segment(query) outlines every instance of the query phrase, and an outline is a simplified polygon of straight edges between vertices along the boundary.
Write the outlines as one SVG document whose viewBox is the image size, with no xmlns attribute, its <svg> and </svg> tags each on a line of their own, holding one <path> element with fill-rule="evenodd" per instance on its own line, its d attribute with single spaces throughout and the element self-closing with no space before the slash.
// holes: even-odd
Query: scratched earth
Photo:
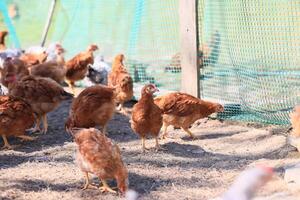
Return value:
<svg viewBox="0 0 300 200">
<path fill-rule="evenodd" d="M 160 141 L 164 150 L 157 152 L 152 148 L 149 152 L 141 153 L 141 143 L 139 139 L 131 130 L 128 117 L 120 114 L 115 114 L 108 127 L 109 136 L 119 145 L 122 152 L 123 159 L 127 166 L 129 173 L 130 188 L 139 193 L 139 199 L 209 199 L 217 197 L 225 191 L 239 173 L 248 167 L 260 163 L 266 163 L 271 166 L 283 167 L 298 162 L 300 158 L 299 153 L 286 143 L 286 128 L 234 122 L 203 119 L 196 122 L 190 130 L 197 136 L 195 140 L 190 140 L 184 132 L 179 129 L 174 130 L 169 128 L 170 138 Z M 70 136 L 64 130 L 64 122 L 67 117 L 71 101 L 67 101 L 61 104 L 59 108 L 49 114 L 49 130 L 47 134 L 35 134 L 39 138 L 31 142 L 22 142 L 18 139 L 10 138 L 9 141 L 14 145 L 21 145 L 9 151 L 0 150 L 0 200 L 23 199 L 29 200 L 42 199 L 54 200 L 61 199 L 117 199 L 122 198 L 117 195 L 102 193 L 96 189 L 80 190 L 84 183 L 83 175 L 74 163 L 74 154 L 75 146 Z M 258 192 L 259 199 L 269 199 L 273 200 L 286 199 L 296 199 L 296 192 L 289 189 L 283 178 L 284 173 L 279 171 L 272 180 Z M 146 144 L 150 148 L 155 146 L 154 139 L 149 138 Z M 116 181 L 109 181 L 110 186 L 116 186 Z M 95 176 L 93 182 L 99 184 Z M 1 139 L 0 146 L 4 145 Z"/>
</svg>

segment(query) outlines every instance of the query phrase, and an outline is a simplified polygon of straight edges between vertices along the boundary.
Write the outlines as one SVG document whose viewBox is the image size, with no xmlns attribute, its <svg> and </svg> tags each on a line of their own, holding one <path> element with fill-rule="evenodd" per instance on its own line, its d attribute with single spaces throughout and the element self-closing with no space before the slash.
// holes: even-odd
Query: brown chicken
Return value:
<svg viewBox="0 0 300 200">
<path fill-rule="evenodd" d="M 119 105 L 118 110 L 124 111 L 124 109 L 123 104 L 127 101 L 131 100 L 133 96 L 133 81 L 130 75 L 123 64 L 124 56 L 123 54 L 120 54 L 116 56 L 112 65 L 112 69 L 109 75 L 108 76 L 108 86 L 115 87 L 116 89 L 116 102 L 120 104 Z"/>
<path fill-rule="evenodd" d="M 153 95 L 158 89 L 152 84 L 148 84 L 142 88 L 140 100 L 133 106 L 132 112 L 132 116 L 130 121 L 131 123 L 131 127 L 134 131 L 137 134 L 141 137 L 142 141 L 142 148 L 143 152 L 147 149 L 145 146 L 145 139 L 148 135 L 155 136 L 156 146 L 157 151 L 160 147 L 158 141 L 159 134 L 162 124 L 162 112 L 158 106 L 154 104 Z"/>
<path fill-rule="evenodd" d="M 34 65 L 40 64 L 46 61 L 48 55 L 45 51 L 39 54 L 31 53 L 25 53 L 20 56 L 19 59 L 23 61 L 28 68 L 32 67 Z"/>
<path fill-rule="evenodd" d="M 64 90 L 60 85 L 50 78 L 37 77 L 31 76 L 26 76 L 19 81 L 10 83 L 8 87 L 9 89 L 9 94 L 20 97 L 26 100 L 31 106 L 33 110 L 37 117 L 36 124 L 33 130 L 33 132 L 40 130 L 40 120 L 42 117 L 43 123 L 43 128 L 42 133 L 46 133 L 48 129 L 47 117 L 47 113 L 54 110 L 63 100 L 69 99 L 74 96 L 64 91 Z"/>
<path fill-rule="evenodd" d="M 12 149 L 12 147 L 8 142 L 7 137 L 10 136 L 15 136 L 20 138 L 24 140 L 33 140 L 34 138 L 29 136 L 23 135 L 25 134 L 25 130 L 30 128 L 33 126 L 34 122 L 34 115 L 30 105 L 20 98 L 11 96 L 0 96 L 0 135 L 2 136 L 4 143 L 4 147 L 2 148 Z"/>
<path fill-rule="evenodd" d="M 1 82 L 4 86 L 8 87 L 8 83 L 12 81 L 16 81 L 19 80 L 25 76 L 29 75 L 29 71 L 25 65 L 26 64 L 22 61 L 16 58 L 8 58 L 4 61 L 3 65 L 3 69 L 0 68 L 1 76 Z"/>
<path fill-rule="evenodd" d="M 8 35 L 8 31 L 1 31 L 0 34 L 0 51 L 5 50 L 6 49 L 5 40 L 6 36 Z"/>
<path fill-rule="evenodd" d="M 177 92 L 173 92 L 175 93 L 170 93 L 162 96 L 156 97 L 154 100 L 155 104 L 159 106 L 163 113 L 163 138 L 167 137 L 167 129 L 170 124 L 177 127 L 181 127 L 190 137 L 194 138 L 194 136 L 189 129 L 190 125 L 194 123 L 198 119 L 207 117 L 213 113 L 218 112 L 222 112 L 225 110 L 221 104 L 215 103 L 210 102 L 202 100 L 188 94 Z"/>
<path fill-rule="evenodd" d="M 57 83 L 62 84 L 64 80 L 66 72 L 64 65 L 65 64 L 64 55 L 63 57 L 64 50 L 61 46 L 57 46 L 55 52 L 57 56 L 57 60 L 55 61 L 51 61 L 45 62 L 41 64 L 35 65 L 30 68 L 30 71 L 31 75 L 37 76 L 50 78 L 56 81 Z"/>
<path fill-rule="evenodd" d="M 96 85 L 98 86 L 92 86 L 87 88 L 80 93 L 74 100 L 72 104 L 70 112 L 69 117 L 66 122 L 66 129 L 69 130 L 74 127 L 83 128 L 87 128 L 94 127 L 98 125 L 102 127 L 102 132 L 106 134 L 106 127 L 108 122 L 112 117 L 115 110 L 115 94 L 114 89 L 106 86 Z"/>
<path fill-rule="evenodd" d="M 98 50 L 98 46 L 93 44 L 94 45 L 90 45 L 85 52 L 82 52 L 77 55 L 67 62 L 65 68 L 66 66 L 66 79 L 73 93 L 74 94 L 75 94 L 74 87 L 75 82 L 84 79 L 88 71 L 88 67 L 94 63 L 94 59 L 93 52 L 97 50 Z"/>
<path fill-rule="evenodd" d="M 300 137 L 300 106 L 296 106 L 294 110 L 295 111 L 290 114 L 290 121 L 292 125 L 293 130 L 291 134 L 296 137 Z"/>
<path fill-rule="evenodd" d="M 83 189 L 87 189 L 90 185 L 91 186 L 89 178 L 89 173 L 96 175 L 101 181 L 103 186 L 99 188 L 102 192 L 108 192 L 117 193 L 113 190 L 107 184 L 106 180 L 111 179 L 116 179 L 119 191 L 123 194 L 127 191 L 128 187 L 128 172 L 123 162 L 121 157 L 121 153 L 119 147 L 115 144 L 101 132 L 99 130 L 92 128 L 89 129 L 79 129 L 71 132 L 75 139 L 76 145 L 77 146 L 76 153 L 76 162 L 79 167 L 85 176 L 86 182 Z"/>
</svg>

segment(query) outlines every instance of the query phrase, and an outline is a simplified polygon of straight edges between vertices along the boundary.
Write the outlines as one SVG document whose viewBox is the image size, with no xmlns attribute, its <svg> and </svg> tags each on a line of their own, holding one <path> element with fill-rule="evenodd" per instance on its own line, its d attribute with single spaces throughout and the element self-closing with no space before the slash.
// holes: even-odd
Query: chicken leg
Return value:
<svg viewBox="0 0 300 200">
<path fill-rule="evenodd" d="M 36 139 L 36 137 L 32 137 L 24 135 L 19 135 L 21 136 L 17 136 L 17 137 L 22 139 L 24 141 L 32 141 Z"/>
<path fill-rule="evenodd" d="M 149 149 L 145 147 L 145 137 L 142 137 L 141 141 L 142 139 L 142 151 L 143 153 L 147 150 Z"/>
<path fill-rule="evenodd" d="M 102 131 L 105 135 L 109 134 L 107 132 L 107 126 L 105 124 L 102 129 Z"/>
<path fill-rule="evenodd" d="M 165 123 L 163 123 L 163 132 L 162 139 L 166 139 L 168 134 L 167 131 L 167 129 L 169 125 L 168 125 Z"/>
<path fill-rule="evenodd" d="M 89 188 L 89 187 L 93 189 L 97 189 L 98 188 L 94 185 L 90 183 L 89 175 L 88 172 L 84 172 L 85 178 L 85 183 L 82 189 L 83 190 L 85 190 Z"/>
<path fill-rule="evenodd" d="M 46 134 L 48 129 L 47 116 L 45 113 L 42 117 L 43 124 L 43 128 L 42 133 L 45 134 Z"/>
<path fill-rule="evenodd" d="M 41 131 L 40 128 L 40 117 L 38 117 L 37 116 L 36 121 L 34 128 L 28 129 L 28 131 L 32 132 L 30 133 L 40 132 Z"/>
<path fill-rule="evenodd" d="M 73 81 L 66 80 L 66 81 L 68 85 L 71 90 L 72 93 L 75 97 L 75 92 L 74 85 L 75 85 Z"/>
<path fill-rule="evenodd" d="M 110 188 L 106 181 L 103 179 L 101 179 L 101 181 L 103 185 L 104 186 L 102 186 L 99 188 L 101 192 L 106 192 L 117 193 L 117 192 Z"/>
<path fill-rule="evenodd" d="M 4 143 L 4 147 L 3 145 L 2 149 L 9 149 L 9 150 L 14 148 L 9 144 L 9 143 L 5 135 L 2 135 L 2 136 Z"/>
<path fill-rule="evenodd" d="M 165 150 L 165 148 L 161 147 L 159 144 L 159 137 L 157 137 L 159 136 L 155 137 L 155 141 L 156 145 L 155 144 L 156 152 L 160 150 Z"/>
<path fill-rule="evenodd" d="M 191 131 L 187 128 L 180 127 L 193 139 L 195 138 Z"/>
</svg>

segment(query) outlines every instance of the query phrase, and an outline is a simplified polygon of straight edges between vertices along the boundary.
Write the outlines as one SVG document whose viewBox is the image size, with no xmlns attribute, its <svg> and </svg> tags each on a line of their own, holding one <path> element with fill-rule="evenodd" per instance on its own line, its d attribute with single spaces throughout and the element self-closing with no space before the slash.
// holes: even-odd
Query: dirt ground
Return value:
<svg viewBox="0 0 300 200">
<path fill-rule="evenodd" d="M 195 140 L 191 140 L 180 130 L 169 129 L 171 138 L 160 141 L 164 150 L 155 153 L 153 149 L 146 153 L 141 153 L 141 143 L 139 139 L 131 130 L 128 118 L 120 114 L 116 114 L 108 127 L 109 137 L 119 144 L 125 162 L 129 171 L 130 188 L 136 190 L 139 194 L 141 199 L 210 199 L 218 196 L 224 192 L 238 174 L 250 165 L 265 163 L 272 166 L 283 166 L 299 162 L 300 156 L 292 147 L 286 144 L 285 129 L 272 126 L 261 126 L 228 122 L 221 122 L 217 120 L 201 120 L 194 124 L 191 130 L 197 136 Z M 84 181 L 81 173 L 74 163 L 74 151 L 75 147 L 70 136 L 64 130 L 64 121 L 68 114 L 70 101 L 62 103 L 57 110 L 49 114 L 49 130 L 47 134 L 37 134 L 38 140 L 30 142 L 22 142 L 17 139 L 10 138 L 11 144 L 21 144 L 14 151 L 0 151 L 0 199 L 6 200 L 15 199 L 29 200 L 42 199 L 119 199 L 117 195 L 103 194 L 97 190 L 90 189 L 81 191 Z M 279 170 L 278 174 L 264 187 L 259 192 L 259 196 L 269 197 L 266 199 L 297 199 L 295 192 L 288 189 L 283 179 L 283 172 Z M 146 145 L 154 148 L 154 139 L 148 139 Z M 111 180 L 110 185 L 115 186 L 115 182 Z M 94 182 L 98 183 L 97 178 L 93 178 Z M 0 145 L 3 146 L 2 139 Z"/>
</svg>

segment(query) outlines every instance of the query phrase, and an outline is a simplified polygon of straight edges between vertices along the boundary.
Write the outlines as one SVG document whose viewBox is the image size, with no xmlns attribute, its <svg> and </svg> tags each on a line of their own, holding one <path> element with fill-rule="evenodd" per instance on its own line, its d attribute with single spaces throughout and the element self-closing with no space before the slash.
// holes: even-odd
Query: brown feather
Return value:
<svg viewBox="0 0 300 200">
<path fill-rule="evenodd" d="M 118 186 L 119 190 L 124 193 L 128 187 L 128 172 L 122 160 L 120 151 L 118 146 L 115 144 L 101 132 L 99 130 L 92 128 L 88 129 L 83 129 L 75 134 L 75 141 L 77 145 L 76 163 L 82 171 L 94 174 L 101 179 L 116 179 Z"/>
<path fill-rule="evenodd" d="M 207 117 L 211 114 L 216 112 L 220 112 L 223 110 L 223 106 L 219 104 L 199 99 L 188 94 L 177 92 L 173 92 L 175 93 L 170 93 L 163 96 L 157 97 L 154 100 L 155 104 L 159 106 L 163 113 L 163 121 L 167 124 L 187 128 L 193 123 L 197 120 L 201 118 Z"/>
<path fill-rule="evenodd" d="M 25 130 L 32 127 L 34 123 L 34 115 L 30 105 L 20 98 L 11 96 L 0 96 L 0 135 L 11 136 L 16 136 L 23 135 L 25 134 Z"/>
<path fill-rule="evenodd" d="M 88 66 L 93 64 L 94 63 L 94 59 L 93 52 L 99 48 L 95 45 L 96 48 L 88 48 L 88 50 L 84 52 L 82 52 L 75 56 L 73 58 L 66 62 L 66 77 L 69 81 L 74 82 L 80 80 L 82 80 L 86 75 L 88 70 Z"/>
<path fill-rule="evenodd" d="M 62 55 L 57 55 L 57 60 L 55 61 L 49 61 L 41 64 L 35 65 L 30 68 L 30 71 L 31 75 L 43 77 L 50 78 L 54 80 L 58 83 L 63 83 L 66 74 L 66 70 L 64 67 L 64 63 L 65 65 L 64 59 Z"/>
<path fill-rule="evenodd" d="M 117 93 L 116 100 L 117 102 L 122 104 L 127 101 L 131 100 L 133 96 L 133 80 L 123 64 L 124 54 L 120 54 L 116 56 L 112 66 L 112 70 L 110 74 L 108 76 L 108 85 L 116 88 L 116 95 Z"/>
<path fill-rule="evenodd" d="M 105 126 L 112 117 L 115 109 L 115 96 L 114 91 L 111 87 L 97 85 L 97 86 L 88 87 L 79 94 L 77 98 L 75 98 L 72 104 L 69 118 L 66 123 L 66 128 L 70 129 L 74 127 L 85 128 L 93 127 L 97 125 Z"/>
<path fill-rule="evenodd" d="M 133 106 L 132 112 L 131 123 L 131 127 L 135 132 L 136 133 L 142 137 L 148 136 L 146 135 L 158 136 L 162 125 L 162 112 L 160 108 L 156 105 L 154 103 L 152 94 L 147 93 L 146 90 L 148 86 L 145 86 L 142 91 L 142 96 L 140 100 Z"/>
<path fill-rule="evenodd" d="M 53 80 L 49 78 L 36 77 L 32 76 L 26 76 L 19 81 L 13 84 L 9 85 L 9 94 L 20 97 L 24 99 L 31 105 L 34 112 L 40 115 L 45 114 L 55 109 L 62 101 L 71 97 L 70 93 L 66 93 L 62 87 L 57 83 Z"/>
<path fill-rule="evenodd" d="M 4 86 L 8 87 L 10 80 L 7 80 L 13 78 L 12 82 L 15 78 L 15 80 L 19 80 L 23 78 L 25 76 L 29 75 L 29 71 L 25 65 L 26 64 L 22 61 L 16 58 L 12 59 L 7 59 L 3 64 L 3 68 L 1 71 L 1 82 Z"/>
</svg>

